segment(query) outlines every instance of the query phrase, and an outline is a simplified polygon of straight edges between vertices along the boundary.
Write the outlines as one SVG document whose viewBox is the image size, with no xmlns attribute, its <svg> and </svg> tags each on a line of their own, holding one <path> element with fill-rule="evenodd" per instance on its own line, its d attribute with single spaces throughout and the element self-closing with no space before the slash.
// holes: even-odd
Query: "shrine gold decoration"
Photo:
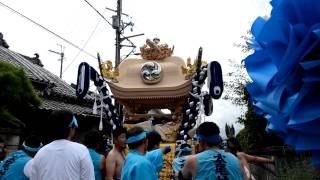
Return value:
<svg viewBox="0 0 320 180">
<path fill-rule="evenodd" d="M 113 80 L 115 82 L 118 80 L 115 78 L 119 76 L 119 72 L 118 68 L 113 68 L 113 66 L 112 62 L 108 60 L 109 61 L 106 61 L 101 64 L 102 76 L 105 78 Z"/>
<path fill-rule="evenodd" d="M 169 48 L 167 44 L 159 44 L 160 40 L 161 39 L 155 38 L 152 41 L 149 39 L 146 40 L 146 44 L 141 47 L 140 48 L 141 55 L 143 59 L 150 60 L 162 60 L 166 58 L 166 57 L 170 57 L 172 55 L 174 48 L 175 47 Z"/>
<path fill-rule="evenodd" d="M 187 60 L 187 66 L 185 67 L 186 66 L 181 66 L 182 73 L 185 75 L 186 75 L 186 79 L 191 79 L 194 74 L 196 73 L 197 69 L 197 60 L 194 60 L 193 64 L 191 64 L 191 59 L 190 56 Z M 207 62 L 203 61 L 201 62 L 201 66 L 203 66 L 207 64 Z"/>
</svg>

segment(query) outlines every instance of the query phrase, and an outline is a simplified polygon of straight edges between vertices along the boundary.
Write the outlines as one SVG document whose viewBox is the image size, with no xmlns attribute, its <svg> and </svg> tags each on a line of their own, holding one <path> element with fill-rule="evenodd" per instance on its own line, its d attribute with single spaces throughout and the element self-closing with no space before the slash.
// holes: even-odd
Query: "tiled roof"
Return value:
<svg viewBox="0 0 320 180">
<path fill-rule="evenodd" d="M 38 66 L 32 63 L 21 56 L 21 55 L 10 50 L 2 47 L 0 45 L 0 60 L 5 61 L 14 65 L 14 66 L 24 68 L 27 76 L 29 79 L 37 81 L 46 83 L 50 83 L 50 79 L 51 79 L 47 74 L 45 69 L 41 70 Z"/>
<path fill-rule="evenodd" d="M 22 68 L 25 70 L 26 75 L 31 81 L 45 84 L 49 87 L 46 91 L 51 93 L 47 94 L 45 93 L 47 92 L 41 93 L 41 89 L 36 91 L 44 98 L 43 104 L 43 108 L 48 109 L 61 109 L 65 108 L 73 111 L 79 113 L 86 113 L 93 114 L 91 109 L 93 102 L 93 98 L 87 95 L 85 96 L 84 100 L 78 100 L 75 91 L 76 90 L 67 83 L 55 75 L 44 68 L 36 64 L 34 64 L 23 56 L 9 49 L 0 46 L 0 61 L 5 61 L 17 67 Z"/>
<path fill-rule="evenodd" d="M 80 114 L 92 114 L 92 107 L 82 106 L 80 105 L 67 103 L 59 101 L 54 100 L 44 99 L 42 104 L 41 108 L 45 109 L 54 110 L 59 110 L 63 109 L 72 111 L 73 113 Z"/>
<path fill-rule="evenodd" d="M 38 65 L 42 67 L 44 66 L 39 58 L 39 56 L 36 52 L 35 55 L 34 53 L 35 57 L 29 57 L 22 54 L 19 55 L 21 55 L 26 59 L 30 61 L 34 64 Z"/>
</svg>

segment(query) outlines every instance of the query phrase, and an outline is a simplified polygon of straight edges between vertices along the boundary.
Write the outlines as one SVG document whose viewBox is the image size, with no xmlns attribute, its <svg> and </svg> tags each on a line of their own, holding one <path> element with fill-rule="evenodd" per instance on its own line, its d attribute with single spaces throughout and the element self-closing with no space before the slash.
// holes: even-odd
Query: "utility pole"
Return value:
<svg viewBox="0 0 320 180">
<path fill-rule="evenodd" d="M 143 33 L 135 35 L 129 37 L 125 37 L 123 34 L 124 29 L 129 26 L 131 26 L 131 31 L 134 24 L 132 22 L 128 23 L 123 23 L 121 19 L 121 15 L 129 16 L 127 14 L 123 13 L 122 12 L 122 0 L 117 0 L 117 10 L 113 10 L 109 8 L 105 8 L 111 11 L 113 11 L 117 13 L 116 15 L 112 16 L 112 27 L 115 29 L 116 33 L 116 40 L 115 47 L 116 45 L 115 54 L 115 68 L 116 66 L 117 68 L 121 61 L 121 55 L 120 50 L 121 52 L 121 47 L 130 47 L 134 49 L 129 53 L 129 55 L 133 52 L 136 47 L 129 39 L 130 38 L 138 36 L 144 35 Z M 123 40 L 127 40 L 132 45 L 123 45 L 121 44 Z M 121 35 L 123 36 L 121 39 Z"/>
<path fill-rule="evenodd" d="M 120 42 L 121 44 L 120 40 L 120 36 L 122 29 L 121 24 L 121 20 L 122 4 L 122 0 L 117 0 L 117 24 L 118 26 L 116 30 L 116 46 L 115 63 L 115 67 L 119 67 L 118 66 L 120 63 L 120 48 L 121 50 Z"/>
<path fill-rule="evenodd" d="M 60 59 L 59 59 L 61 63 L 60 64 L 60 77 L 62 80 L 62 71 L 63 67 L 64 55 L 64 51 L 65 47 L 59 44 L 56 45 L 60 46 L 60 52 L 55 51 L 51 50 L 47 50 L 50 52 L 60 55 Z"/>
<path fill-rule="evenodd" d="M 116 46 L 115 51 L 115 68 L 117 68 L 121 62 L 121 48 L 124 47 L 131 47 L 132 49 L 131 51 L 125 58 L 127 57 L 134 52 L 136 47 L 128 38 L 144 35 L 142 32 L 142 34 L 134 35 L 129 37 L 125 37 L 123 34 L 126 27 L 131 26 L 131 31 L 133 31 L 132 28 L 135 25 L 131 22 L 127 23 L 122 22 L 121 15 L 124 15 L 128 17 L 128 15 L 123 13 L 122 12 L 122 0 L 117 0 L 117 9 L 115 10 L 108 8 L 105 9 L 115 12 L 116 12 L 116 15 L 112 16 L 112 26 L 116 33 L 116 39 L 115 46 Z M 115 104 L 115 106 L 118 107 L 119 111 L 120 119 L 122 119 L 123 112 L 122 111 L 123 108 L 122 107 L 116 99 Z M 127 41 L 131 44 L 129 45 L 124 45 L 120 44 L 125 40 Z M 123 36 L 122 38 L 120 37 Z"/>
</svg>

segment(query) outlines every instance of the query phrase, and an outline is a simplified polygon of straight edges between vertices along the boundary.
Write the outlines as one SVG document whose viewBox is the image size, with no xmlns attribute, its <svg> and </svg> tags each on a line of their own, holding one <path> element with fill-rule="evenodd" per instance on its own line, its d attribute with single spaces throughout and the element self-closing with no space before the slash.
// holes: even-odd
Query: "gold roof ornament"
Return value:
<svg viewBox="0 0 320 180">
<path fill-rule="evenodd" d="M 149 39 L 146 40 L 146 44 L 141 47 L 140 48 L 142 58 L 148 60 L 162 60 L 166 58 L 171 56 L 173 52 L 174 48 L 174 46 L 171 48 L 170 49 L 166 43 L 162 44 L 160 44 L 160 39 L 158 38 L 154 38 L 152 41 Z"/>
<path fill-rule="evenodd" d="M 117 79 L 118 75 L 119 77 L 119 72 L 118 68 L 113 68 L 113 66 L 112 61 L 108 60 L 101 63 L 102 76 L 107 79 L 112 80 L 114 82 L 118 82 Z"/>
<path fill-rule="evenodd" d="M 185 68 L 185 66 L 181 66 L 182 73 L 187 76 L 184 77 L 187 79 L 191 79 L 193 75 L 197 72 L 197 64 L 199 63 L 198 60 L 194 60 L 192 64 L 191 61 L 191 59 L 190 56 L 187 60 L 187 64 Z M 207 63 L 208 62 L 204 61 L 199 62 L 201 63 L 201 66 L 203 66 L 207 64 Z"/>
</svg>

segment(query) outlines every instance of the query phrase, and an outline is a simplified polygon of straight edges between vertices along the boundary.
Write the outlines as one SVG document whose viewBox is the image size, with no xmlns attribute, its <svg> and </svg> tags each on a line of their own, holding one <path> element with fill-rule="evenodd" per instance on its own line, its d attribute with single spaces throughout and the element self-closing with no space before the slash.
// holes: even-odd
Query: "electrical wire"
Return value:
<svg viewBox="0 0 320 180">
<path fill-rule="evenodd" d="M 103 15 L 86 0 L 84 0 L 87 4 L 97 12 L 111 27 L 112 25 Z M 119 34 L 133 46 L 135 46 L 134 43 L 124 36 L 123 33 Z M 134 47 L 128 54 L 123 57 L 125 57 L 124 59 L 131 55 L 133 53 L 134 53 L 136 48 Z M 133 18 L 129 16 L 129 15 L 122 13 L 124 15 L 128 17 Z M 108 10 L 115 11 L 109 8 L 104 8 Z"/>
<path fill-rule="evenodd" d="M 91 39 L 98 27 L 100 23 L 101 19 L 97 22 L 97 23 L 95 27 L 84 44 L 81 49 L 83 50 L 87 45 L 88 43 Z M 72 60 L 63 71 L 62 74 L 64 74 L 75 61 L 81 53 L 82 52 L 80 49 L 79 51 L 76 55 Z M 104 12 L 102 14 L 106 13 L 105 12 L 105 9 Z"/>
<path fill-rule="evenodd" d="M 134 25 L 134 29 L 139 32 L 141 32 L 145 31 L 141 29 L 140 25 L 143 24 L 140 20 L 133 17 L 129 17 L 132 19 L 130 20 L 135 22 Z M 159 37 L 161 39 L 162 36 L 157 33 L 152 32 L 148 32 L 144 34 L 146 35 L 144 36 L 149 36 L 149 38 L 152 37 Z"/>
<path fill-rule="evenodd" d="M 136 48 L 133 42 L 127 38 L 122 34 L 119 35 L 124 36 L 122 37 L 126 39 L 124 40 L 126 40 L 133 46 L 135 47 L 132 47 L 131 51 L 126 55 L 122 56 L 125 58 L 121 58 L 120 61 L 121 62 L 135 52 Z"/>
<path fill-rule="evenodd" d="M 112 25 L 103 15 L 86 0 L 84 0 L 87 4 L 97 12 L 111 27 Z M 133 46 L 135 46 L 134 43 L 127 38 L 125 38 L 125 36 L 121 33 L 120 35 L 126 40 Z M 123 57 L 125 57 L 124 59 L 131 55 L 133 53 L 134 53 L 136 48 L 134 47 L 128 54 Z M 115 11 L 109 8 L 104 8 L 111 11 Z M 124 15 L 128 17 L 133 18 L 129 16 L 129 15 L 122 13 Z"/>
<path fill-rule="evenodd" d="M 87 0 L 84 0 L 87 4 L 101 16 L 111 27 L 113 25 L 99 12 L 94 6 L 93 8 L 93 4 L 92 6 Z"/>
<path fill-rule="evenodd" d="M 31 19 L 19 12 L 10 7 L 2 2 L 0 2 L 0 6 L 1 5 L 5 7 L 16 14 L 26 19 L 36 25 L 50 33 L 67 43 L 75 48 L 80 50 L 86 54 L 94 58 L 94 59 L 98 59 L 95 56 L 85 51 L 78 46 L 73 43 L 70 41 L 66 39 L 54 32 L 45 27 Z"/>
</svg>

